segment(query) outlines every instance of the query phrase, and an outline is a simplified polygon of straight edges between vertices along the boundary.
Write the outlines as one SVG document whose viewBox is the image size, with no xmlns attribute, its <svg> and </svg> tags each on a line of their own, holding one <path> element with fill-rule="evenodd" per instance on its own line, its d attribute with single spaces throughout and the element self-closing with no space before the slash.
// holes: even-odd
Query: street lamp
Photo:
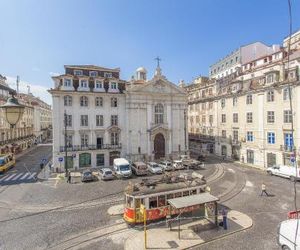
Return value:
<svg viewBox="0 0 300 250">
<path fill-rule="evenodd" d="M 15 126 L 21 118 L 24 112 L 25 106 L 19 104 L 18 100 L 15 98 L 13 93 L 12 92 L 12 96 L 8 98 L 7 102 L 4 105 L 0 106 L 4 111 L 6 118 L 7 122 L 10 124 L 11 128 L 14 128 Z"/>
<path fill-rule="evenodd" d="M 68 173 L 67 158 L 68 158 L 67 149 L 67 121 L 68 117 L 65 109 L 64 114 L 64 136 L 65 152 L 65 159 L 64 163 L 65 171 L 65 175 L 67 178 Z"/>
</svg>

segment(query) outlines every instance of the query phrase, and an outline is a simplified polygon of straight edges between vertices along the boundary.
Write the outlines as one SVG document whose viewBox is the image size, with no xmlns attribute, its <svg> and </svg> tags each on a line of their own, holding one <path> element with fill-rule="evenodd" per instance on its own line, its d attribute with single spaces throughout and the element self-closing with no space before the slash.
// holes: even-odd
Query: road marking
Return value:
<svg viewBox="0 0 300 250">
<path fill-rule="evenodd" d="M 35 178 L 33 177 L 37 174 L 36 173 L 37 172 L 32 173 L 28 179 L 30 179 Z"/>
<path fill-rule="evenodd" d="M 29 174 L 28 171 L 26 174 L 25 172 L 25 176 L 24 174 L 20 179 L 21 180 L 25 179 Z"/>
<path fill-rule="evenodd" d="M 234 170 L 230 168 L 228 168 L 228 171 L 234 173 L 235 173 L 235 170 Z"/>
<path fill-rule="evenodd" d="M 253 187 L 254 186 L 252 182 L 248 181 L 246 181 L 246 186 L 249 187 Z"/>
<path fill-rule="evenodd" d="M 0 180 L 1 181 L 8 177 L 10 175 L 7 175 L 3 176 Z"/>
<path fill-rule="evenodd" d="M 13 181 L 18 179 L 22 174 L 23 176 L 23 173 L 20 173 L 12 179 Z"/>
<path fill-rule="evenodd" d="M 13 178 L 16 174 L 13 174 L 11 175 L 7 178 L 4 180 L 7 181 Z"/>
</svg>

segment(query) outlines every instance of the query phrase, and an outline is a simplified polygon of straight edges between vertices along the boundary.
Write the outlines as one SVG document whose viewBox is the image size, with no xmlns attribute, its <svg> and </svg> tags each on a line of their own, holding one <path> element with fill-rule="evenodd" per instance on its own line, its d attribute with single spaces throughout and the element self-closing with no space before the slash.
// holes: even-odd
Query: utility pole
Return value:
<svg viewBox="0 0 300 250">
<path fill-rule="evenodd" d="M 65 141 L 64 139 L 65 149 L 65 159 L 64 163 L 65 171 L 65 176 L 67 176 L 67 114 L 65 109 L 64 116 L 64 137 Z"/>
</svg>

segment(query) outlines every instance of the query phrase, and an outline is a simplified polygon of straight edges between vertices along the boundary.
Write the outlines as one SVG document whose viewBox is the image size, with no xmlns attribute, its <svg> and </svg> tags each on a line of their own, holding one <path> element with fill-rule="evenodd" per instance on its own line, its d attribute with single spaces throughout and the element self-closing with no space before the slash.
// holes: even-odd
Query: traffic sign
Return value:
<svg viewBox="0 0 300 250">
<path fill-rule="evenodd" d="M 60 157 L 58 158 L 59 162 L 63 162 L 63 157 Z"/>
<path fill-rule="evenodd" d="M 295 162 L 295 158 L 294 155 L 291 155 L 290 160 L 293 164 Z"/>
</svg>

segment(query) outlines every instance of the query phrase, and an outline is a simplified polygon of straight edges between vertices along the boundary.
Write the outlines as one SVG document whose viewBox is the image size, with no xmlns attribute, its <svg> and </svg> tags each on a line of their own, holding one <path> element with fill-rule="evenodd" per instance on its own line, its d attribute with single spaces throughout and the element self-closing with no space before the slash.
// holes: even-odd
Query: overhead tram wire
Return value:
<svg viewBox="0 0 300 250">
<path fill-rule="evenodd" d="M 294 145 L 294 117 L 292 116 L 291 126 L 292 132 L 292 145 L 294 157 L 294 161 L 296 173 L 296 178 L 294 178 L 294 184 L 293 182 L 294 192 L 294 205 L 296 213 L 296 217 L 297 219 L 295 236 L 294 241 L 294 250 L 296 250 L 296 243 L 299 227 L 299 223 L 297 203 L 297 185 L 296 187 L 297 181 L 298 170 L 297 163 L 297 155 L 296 148 Z M 290 109 L 293 116 L 292 94 L 291 93 L 291 85 L 289 81 L 289 77 L 290 59 L 290 52 L 291 48 L 290 47 L 292 32 L 292 11 L 291 0 L 288 0 L 288 5 L 289 25 L 289 32 L 288 45 L 287 66 L 287 74 L 284 75 L 285 79 L 287 79 L 288 83 L 289 95 L 289 99 Z M 284 63 L 283 66 L 284 68 Z"/>
</svg>

